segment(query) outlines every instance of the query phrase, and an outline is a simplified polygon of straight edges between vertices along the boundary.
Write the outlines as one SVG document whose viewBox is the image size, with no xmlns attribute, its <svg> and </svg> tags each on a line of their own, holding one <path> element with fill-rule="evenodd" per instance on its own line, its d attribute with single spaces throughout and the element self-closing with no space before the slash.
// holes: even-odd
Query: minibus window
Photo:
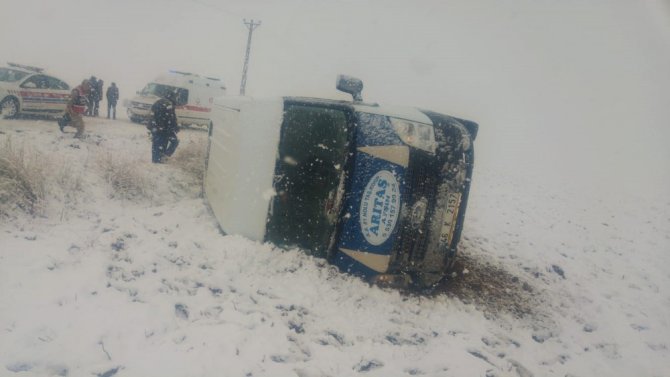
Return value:
<svg viewBox="0 0 670 377">
<path fill-rule="evenodd" d="M 178 89 L 177 90 L 177 104 L 178 106 L 182 106 L 188 103 L 188 94 L 189 94 L 187 89 L 180 88 Z"/>
<path fill-rule="evenodd" d="M 336 230 L 337 218 L 329 215 L 338 210 L 333 208 L 340 180 L 344 178 L 343 170 L 348 147 L 348 125 L 346 113 L 342 110 L 303 105 L 288 105 L 285 109 L 274 185 L 277 193 L 272 206 L 272 212 L 269 217 L 266 236 L 267 240 L 282 246 L 296 246 L 312 251 L 318 256 L 326 257 L 332 236 Z"/>
</svg>

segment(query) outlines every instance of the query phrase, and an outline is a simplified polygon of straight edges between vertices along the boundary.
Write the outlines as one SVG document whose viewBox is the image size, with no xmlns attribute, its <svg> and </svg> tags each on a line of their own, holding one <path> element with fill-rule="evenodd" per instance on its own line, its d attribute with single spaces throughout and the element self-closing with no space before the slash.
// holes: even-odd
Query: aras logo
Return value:
<svg viewBox="0 0 670 377">
<path fill-rule="evenodd" d="M 398 182 L 392 172 L 383 170 L 376 173 L 366 185 L 361 202 L 360 213 L 360 223 L 362 232 L 366 240 L 372 245 L 377 246 L 385 242 L 391 235 L 397 222 L 400 205 L 400 190 Z"/>
</svg>

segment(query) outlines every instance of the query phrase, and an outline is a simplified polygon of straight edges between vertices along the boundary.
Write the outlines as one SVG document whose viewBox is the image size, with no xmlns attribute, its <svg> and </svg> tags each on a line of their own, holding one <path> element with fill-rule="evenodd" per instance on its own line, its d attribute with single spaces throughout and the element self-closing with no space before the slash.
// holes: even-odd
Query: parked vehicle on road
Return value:
<svg viewBox="0 0 670 377">
<path fill-rule="evenodd" d="M 131 100 L 127 104 L 127 111 L 130 120 L 137 123 L 146 123 L 151 117 L 150 108 L 159 98 L 164 97 L 169 90 L 177 93 L 177 107 L 176 112 L 178 123 L 183 126 L 197 125 L 205 127 L 209 125 L 211 106 L 214 98 L 226 94 L 226 87 L 219 78 L 203 77 L 196 74 L 178 71 L 171 71 L 157 77 L 149 83 Z"/>
<path fill-rule="evenodd" d="M 65 111 L 70 95 L 70 87 L 66 82 L 52 75 L 46 74 L 42 68 L 12 63 L 5 67 L 0 67 L 0 111 L 3 118 L 12 118 L 22 114 L 36 114 L 54 116 L 60 116 Z"/>
<path fill-rule="evenodd" d="M 354 95 L 353 102 L 317 98 L 285 97 L 262 99 L 243 97 L 218 97 L 212 108 L 206 175 L 204 185 L 206 197 L 223 231 L 229 234 L 240 234 L 253 240 L 270 242 L 282 247 L 299 247 L 316 256 L 324 257 L 342 270 L 380 284 L 430 286 L 443 278 L 454 261 L 463 227 L 473 168 L 474 154 L 473 143 L 479 126 L 471 121 L 411 107 L 393 107 L 363 102 L 360 94 L 363 84 L 357 79 L 340 75 L 337 88 Z"/>
</svg>

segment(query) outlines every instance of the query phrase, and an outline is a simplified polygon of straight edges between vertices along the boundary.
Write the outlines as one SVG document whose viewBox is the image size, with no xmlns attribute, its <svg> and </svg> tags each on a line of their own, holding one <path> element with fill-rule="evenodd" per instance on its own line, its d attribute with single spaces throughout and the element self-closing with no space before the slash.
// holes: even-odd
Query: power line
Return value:
<svg viewBox="0 0 670 377">
<path fill-rule="evenodd" d="M 251 46 L 252 34 L 255 28 L 261 25 L 261 21 L 254 23 L 253 18 L 249 23 L 244 18 L 244 23 L 249 31 L 247 43 L 245 59 L 244 63 L 241 83 L 240 88 L 240 95 L 245 95 L 245 91 L 247 75 L 248 65 L 250 53 Z"/>
</svg>

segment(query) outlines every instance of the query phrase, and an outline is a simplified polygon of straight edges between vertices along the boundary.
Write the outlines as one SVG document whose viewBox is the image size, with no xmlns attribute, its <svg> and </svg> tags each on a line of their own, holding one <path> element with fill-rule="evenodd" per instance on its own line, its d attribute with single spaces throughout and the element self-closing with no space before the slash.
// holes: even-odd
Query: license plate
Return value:
<svg viewBox="0 0 670 377">
<path fill-rule="evenodd" d="M 447 203 L 445 212 L 442 218 L 442 223 L 440 235 L 440 247 L 449 247 L 453 238 L 453 235 L 461 199 L 461 193 L 449 193 L 447 196 Z"/>
</svg>

